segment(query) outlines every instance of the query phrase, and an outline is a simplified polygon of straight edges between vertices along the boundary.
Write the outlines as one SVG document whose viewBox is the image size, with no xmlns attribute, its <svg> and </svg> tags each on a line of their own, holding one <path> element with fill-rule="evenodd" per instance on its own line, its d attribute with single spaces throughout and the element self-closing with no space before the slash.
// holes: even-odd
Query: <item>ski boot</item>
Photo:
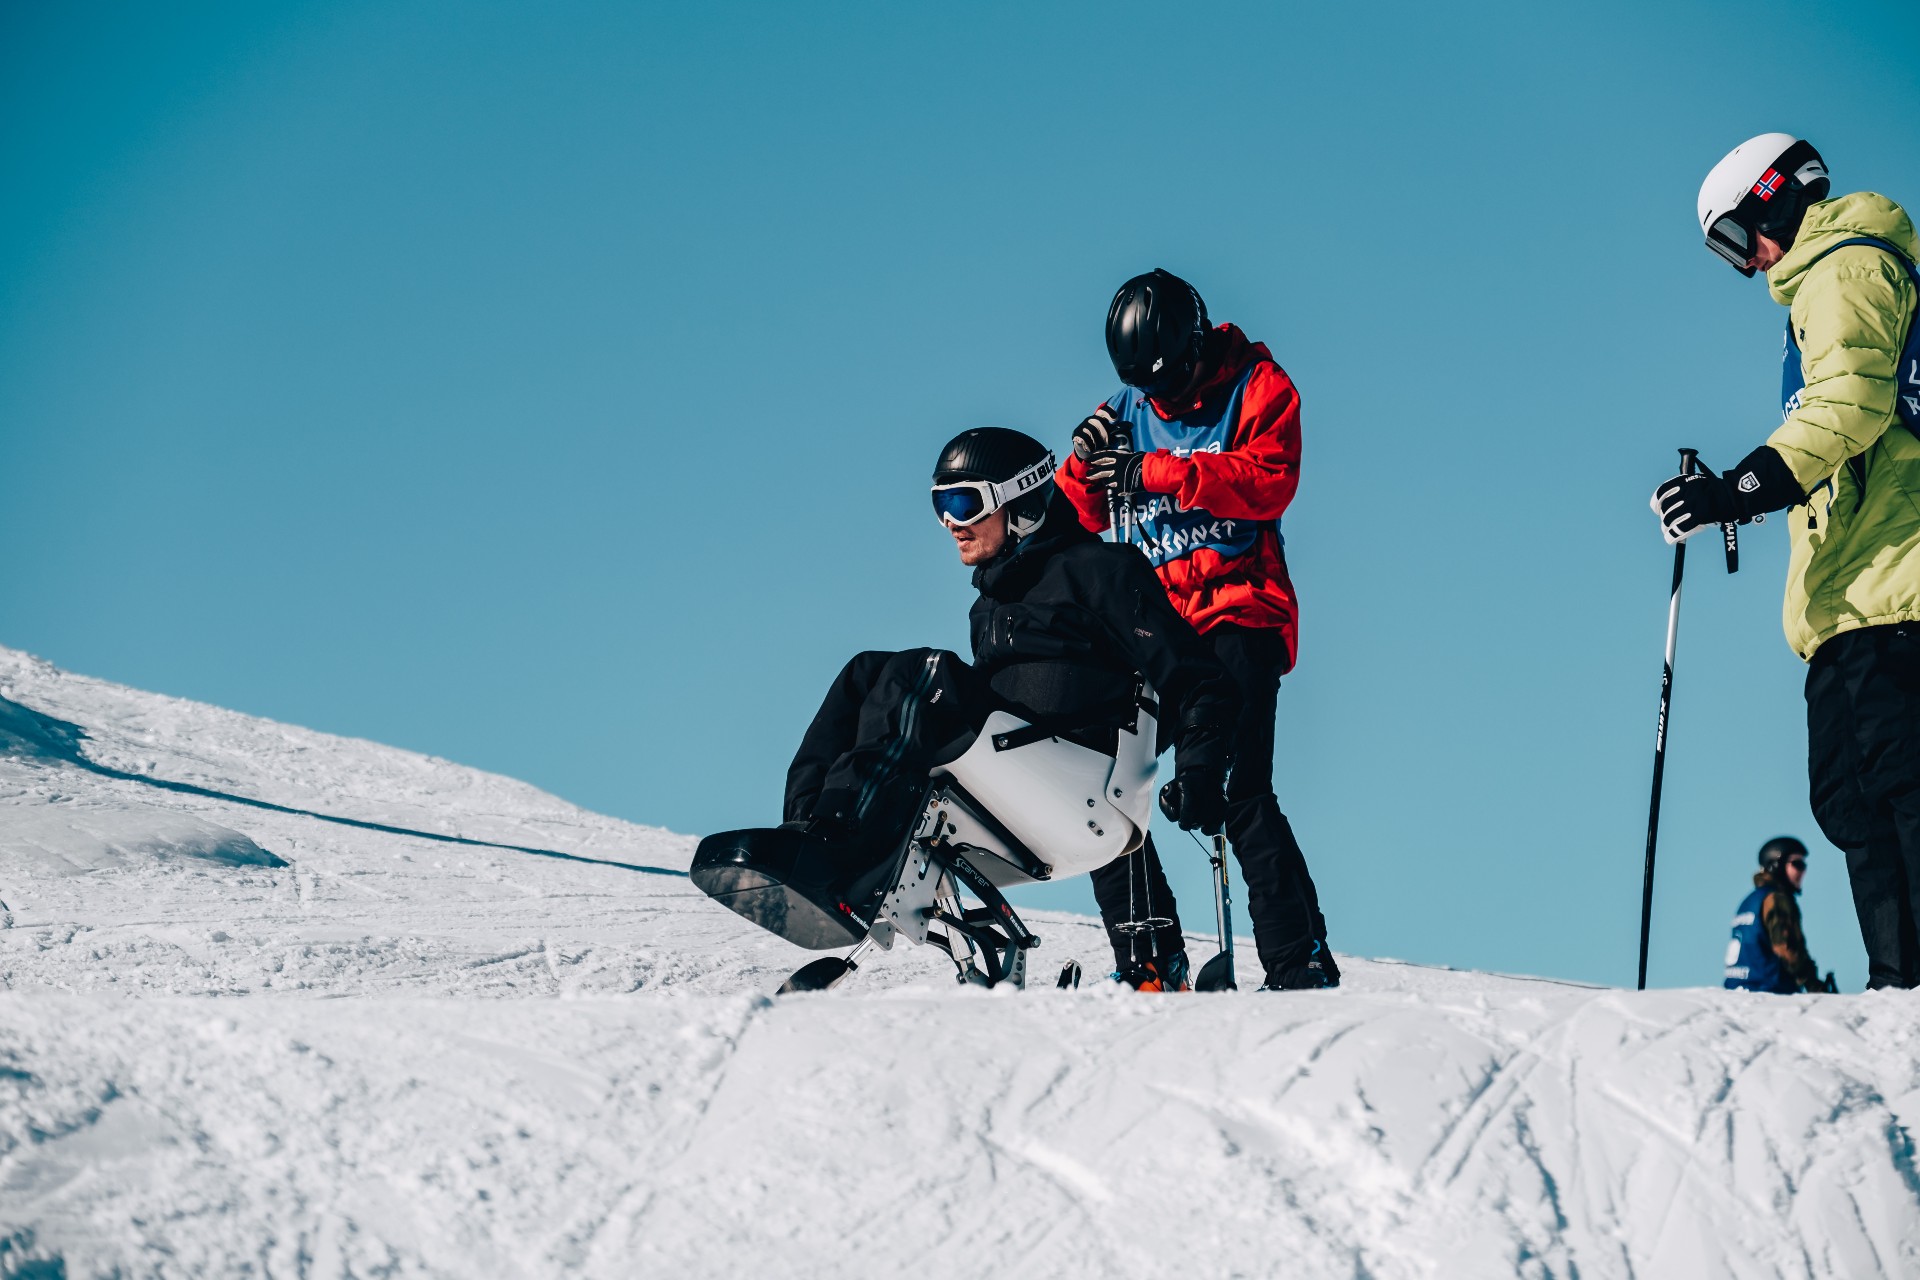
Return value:
<svg viewBox="0 0 1920 1280">
<path fill-rule="evenodd" d="M 1267 971 L 1266 980 L 1258 990 L 1265 991 L 1329 989 L 1338 985 L 1338 969 L 1332 965 L 1331 955 L 1322 943 L 1316 940 L 1304 961 L 1298 964 L 1278 966 Z"/>
<path fill-rule="evenodd" d="M 1149 993 L 1170 993 L 1191 991 L 1191 986 L 1188 957 L 1182 950 L 1152 960 L 1136 962 L 1123 967 L 1112 975 L 1115 980 L 1125 983 L 1137 991 Z"/>
<path fill-rule="evenodd" d="M 1328 949 L 1325 939 L 1320 939 L 1317 944 L 1317 956 L 1326 978 L 1326 987 L 1335 988 L 1341 986 L 1341 973 L 1333 953 Z"/>
</svg>

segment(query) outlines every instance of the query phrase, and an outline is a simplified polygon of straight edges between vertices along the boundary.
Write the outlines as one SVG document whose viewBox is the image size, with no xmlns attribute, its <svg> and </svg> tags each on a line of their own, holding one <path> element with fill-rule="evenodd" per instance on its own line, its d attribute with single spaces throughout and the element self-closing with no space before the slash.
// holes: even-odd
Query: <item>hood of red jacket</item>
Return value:
<svg viewBox="0 0 1920 1280">
<path fill-rule="evenodd" d="M 1214 392 L 1237 383 L 1248 365 L 1259 360 L 1271 361 L 1270 352 L 1263 343 L 1251 342 L 1237 326 L 1231 323 L 1222 323 L 1211 332 L 1208 342 L 1206 375 L 1186 400 L 1177 403 L 1155 399 L 1149 401 L 1162 418 L 1171 418 L 1194 411 Z"/>
</svg>

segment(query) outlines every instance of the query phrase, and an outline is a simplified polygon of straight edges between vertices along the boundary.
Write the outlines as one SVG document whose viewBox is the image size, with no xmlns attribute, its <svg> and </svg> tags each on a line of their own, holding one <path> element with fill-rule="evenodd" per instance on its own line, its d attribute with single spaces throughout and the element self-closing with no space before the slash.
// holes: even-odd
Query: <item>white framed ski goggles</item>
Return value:
<svg viewBox="0 0 1920 1280">
<path fill-rule="evenodd" d="M 968 527 L 986 518 L 1007 504 L 1051 479 L 1055 470 L 1055 457 L 1049 452 L 1045 457 L 1002 483 L 980 480 L 966 480 L 934 485 L 931 492 L 933 506 L 938 518 L 943 524 L 954 527 Z"/>
</svg>

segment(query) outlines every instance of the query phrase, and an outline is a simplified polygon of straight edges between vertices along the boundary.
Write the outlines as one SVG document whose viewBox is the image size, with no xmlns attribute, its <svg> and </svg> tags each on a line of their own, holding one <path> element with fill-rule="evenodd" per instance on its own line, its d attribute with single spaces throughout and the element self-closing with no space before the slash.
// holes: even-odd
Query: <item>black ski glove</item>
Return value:
<svg viewBox="0 0 1920 1280">
<path fill-rule="evenodd" d="M 1199 830 L 1208 835 L 1217 834 L 1223 829 L 1227 807 L 1224 772 L 1213 768 L 1192 768 L 1181 772 L 1161 789 L 1158 799 L 1162 812 L 1184 830 Z"/>
<path fill-rule="evenodd" d="M 1084 464 L 1096 453 L 1110 449 L 1127 450 L 1131 448 L 1130 434 L 1125 424 L 1117 422 L 1110 408 L 1103 404 L 1095 413 L 1084 420 L 1072 433 L 1073 454 Z"/>
<path fill-rule="evenodd" d="M 1128 449 L 1108 448 L 1094 452 L 1085 461 L 1085 478 L 1088 489 L 1111 489 L 1122 495 L 1130 495 L 1141 492 L 1140 476 L 1146 455 L 1134 453 Z"/>
<path fill-rule="evenodd" d="M 1664 539 L 1670 545 L 1675 545 L 1706 529 L 1740 519 L 1735 491 L 1729 482 L 1708 470 L 1698 473 L 1677 475 L 1663 483 L 1652 497 L 1650 505 L 1660 520 Z"/>
<path fill-rule="evenodd" d="M 1761 445 L 1723 476 L 1708 471 L 1671 477 L 1656 490 L 1649 504 L 1660 518 L 1664 540 L 1670 545 L 1679 544 L 1702 530 L 1730 522 L 1748 523 L 1758 516 L 1805 502 L 1805 495 L 1782 457 L 1769 446 Z"/>
</svg>

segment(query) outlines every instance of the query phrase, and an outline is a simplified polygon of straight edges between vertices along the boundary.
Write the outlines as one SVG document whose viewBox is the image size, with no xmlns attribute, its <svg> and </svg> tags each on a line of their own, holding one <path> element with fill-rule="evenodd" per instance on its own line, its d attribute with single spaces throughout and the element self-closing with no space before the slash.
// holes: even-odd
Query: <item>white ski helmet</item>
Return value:
<svg viewBox="0 0 1920 1280">
<path fill-rule="evenodd" d="M 1831 185 L 1823 159 L 1810 143 L 1785 133 L 1765 133 L 1742 143 L 1715 165 L 1699 189 L 1698 216 L 1707 246 L 1750 278 L 1756 273 L 1748 264 L 1757 250 L 1756 236 L 1763 234 L 1785 248 L 1791 247 L 1808 206 L 1827 197 Z"/>
</svg>

